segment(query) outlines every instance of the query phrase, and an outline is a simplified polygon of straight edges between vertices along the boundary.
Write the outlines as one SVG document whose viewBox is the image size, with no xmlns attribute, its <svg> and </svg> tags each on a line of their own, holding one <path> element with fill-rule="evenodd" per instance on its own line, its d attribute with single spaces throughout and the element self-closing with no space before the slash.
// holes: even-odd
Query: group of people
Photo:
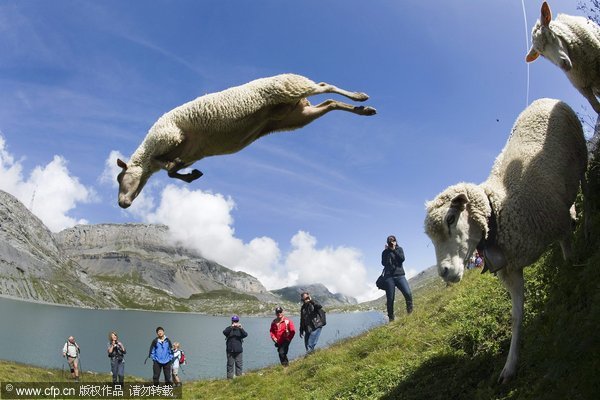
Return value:
<svg viewBox="0 0 600 400">
<path fill-rule="evenodd" d="M 403 250 L 397 243 L 395 236 L 390 235 L 387 239 L 381 262 L 384 267 L 382 272 L 383 286 L 386 293 L 387 316 L 391 322 L 395 319 L 394 311 L 395 289 L 399 289 L 405 298 L 407 314 L 413 313 L 412 295 L 403 266 L 405 258 Z M 165 334 L 165 330 L 159 326 L 156 330 L 156 336 L 151 343 L 147 359 L 153 360 L 153 384 L 159 385 L 161 371 L 167 384 L 180 385 L 179 369 L 181 364 L 186 361 L 179 342 L 172 342 Z M 326 317 L 322 305 L 313 299 L 307 291 L 301 293 L 300 325 L 299 334 L 303 339 L 307 354 L 313 352 L 319 339 L 322 329 L 326 324 Z M 241 323 L 239 315 L 232 315 L 231 324 L 222 331 L 226 341 L 227 365 L 226 363 L 227 378 L 232 379 L 243 374 L 243 341 L 248 335 Z M 293 321 L 284 315 L 283 307 L 277 307 L 275 311 L 276 317 L 272 322 L 270 328 L 270 337 L 276 348 L 281 365 L 287 367 L 289 363 L 288 354 L 290 344 L 296 333 Z M 108 335 L 109 340 L 107 353 L 110 360 L 113 383 L 124 383 L 124 358 L 127 351 L 116 332 L 112 331 Z M 74 380 L 79 381 L 80 347 L 71 335 L 63 347 L 63 357 L 66 357 Z M 477 266 L 477 258 L 473 263 Z"/>
<path fill-rule="evenodd" d="M 312 353 L 316 347 L 321 331 L 326 322 L 325 313 L 322 306 L 317 302 L 311 298 L 310 293 L 304 291 L 301 295 L 302 306 L 300 312 L 300 337 L 304 339 L 305 347 L 307 354 Z M 227 327 L 222 333 L 226 336 L 227 362 L 227 378 L 231 380 L 235 376 L 242 376 L 243 370 L 242 354 L 243 350 L 242 346 L 243 340 L 248 335 L 239 322 L 239 317 L 235 314 L 232 318 L 231 326 Z M 270 337 L 273 342 L 278 354 L 281 365 L 285 367 L 289 365 L 288 353 L 290 344 L 296 333 L 296 329 L 293 321 L 286 316 L 282 307 L 277 307 L 275 310 L 276 317 L 272 322 L 270 328 Z"/>
<path fill-rule="evenodd" d="M 307 354 L 313 352 L 317 344 L 322 329 L 326 322 L 325 313 L 321 305 L 310 297 L 310 293 L 304 291 L 301 295 L 302 305 L 300 311 L 300 329 L 299 336 L 304 339 L 305 347 Z M 275 308 L 276 318 L 271 322 L 270 335 L 272 340 L 277 350 L 280 362 L 284 367 L 288 367 L 289 361 L 287 356 L 290 344 L 296 332 L 293 321 L 285 316 L 283 308 L 279 307 Z"/>
<path fill-rule="evenodd" d="M 163 327 L 157 327 L 156 332 L 157 336 L 151 343 L 147 359 L 153 360 L 153 384 L 158 385 L 161 372 L 163 372 L 166 384 L 180 385 L 179 370 L 181 363 L 185 362 L 184 355 L 180 347 L 180 342 L 175 342 L 171 343 L 170 339 L 166 337 Z M 127 352 L 123 343 L 119 340 L 118 335 L 115 331 L 111 331 L 108 336 L 107 354 L 110 360 L 112 379 L 113 384 L 124 384 L 124 358 Z M 69 365 L 72 379 L 79 382 L 80 360 L 80 355 L 81 351 L 80 347 L 75 340 L 74 336 L 69 336 L 63 348 L 62 355 L 66 358 Z"/>
<path fill-rule="evenodd" d="M 185 362 L 185 356 L 178 342 L 172 342 L 165 334 L 164 328 L 159 326 L 156 330 L 156 336 L 151 343 L 146 361 L 151 358 L 153 365 L 153 384 L 158 385 L 160 380 L 161 372 L 164 377 L 165 384 L 181 385 L 179 374 L 180 365 Z M 317 344 L 321 330 L 326 323 L 325 313 L 321 305 L 312 299 L 308 292 L 303 292 L 301 296 L 302 306 L 300 312 L 300 337 L 304 337 L 305 346 L 307 353 L 313 352 Z M 243 341 L 248 335 L 241 323 L 239 315 L 232 315 L 231 324 L 223 330 L 226 342 L 227 368 L 227 379 L 243 375 Z M 293 321 L 286 317 L 282 307 L 277 307 L 275 311 L 276 317 L 272 322 L 270 328 L 270 336 L 274 343 L 278 353 L 280 362 L 284 367 L 288 367 L 289 361 L 287 356 L 290 344 L 296 333 Z M 107 354 L 110 359 L 112 378 L 114 384 L 124 384 L 124 360 L 127 350 L 115 331 L 111 331 L 108 336 Z M 67 359 L 73 380 L 79 381 L 80 357 L 81 350 L 74 337 L 70 336 L 63 347 L 63 356 Z"/>
</svg>

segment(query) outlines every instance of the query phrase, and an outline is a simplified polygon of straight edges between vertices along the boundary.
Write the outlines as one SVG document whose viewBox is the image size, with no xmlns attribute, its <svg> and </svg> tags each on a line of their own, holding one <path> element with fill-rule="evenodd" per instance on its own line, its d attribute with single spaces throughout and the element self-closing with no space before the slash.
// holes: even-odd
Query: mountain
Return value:
<svg viewBox="0 0 600 400">
<path fill-rule="evenodd" d="M 50 232 L 41 221 L 36 217 L 20 202 L 14 196 L 0 190 L 0 294 L 31 300 L 44 301 L 55 303 L 83 306 L 97 305 L 102 306 L 109 306 L 113 304 L 104 300 L 96 301 L 95 289 L 81 281 L 81 272 L 77 265 L 64 255 Z"/>
<path fill-rule="evenodd" d="M 239 313 L 269 313 L 274 304 L 283 302 L 281 298 L 267 291 L 257 279 L 248 274 L 230 270 L 170 241 L 168 227 L 163 225 L 121 224 L 79 225 L 54 234 L 18 200 L 8 193 L 0 191 L 0 295 L 53 303 L 102 308 L 130 308 L 228 313 L 234 308 Z"/>
<path fill-rule="evenodd" d="M 297 304 L 300 300 L 300 294 L 305 291 L 310 293 L 312 298 L 324 306 L 328 306 L 353 305 L 358 303 L 356 299 L 352 297 L 346 296 L 340 293 L 331 293 L 324 285 L 316 283 L 318 284 L 301 285 L 286 287 L 270 291 L 279 296 L 280 296 L 284 299 Z"/>
</svg>

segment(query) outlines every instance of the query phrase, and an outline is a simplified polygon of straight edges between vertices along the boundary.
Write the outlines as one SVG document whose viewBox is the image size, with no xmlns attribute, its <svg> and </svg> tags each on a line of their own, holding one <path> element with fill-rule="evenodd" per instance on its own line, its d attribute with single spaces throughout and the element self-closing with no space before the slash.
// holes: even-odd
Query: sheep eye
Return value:
<svg viewBox="0 0 600 400">
<path fill-rule="evenodd" d="M 446 221 L 448 226 L 449 227 L 455 223 L 456 219 L 455 215 L 451 215 L 449 216 L 448 216 Z"/>
</svg>

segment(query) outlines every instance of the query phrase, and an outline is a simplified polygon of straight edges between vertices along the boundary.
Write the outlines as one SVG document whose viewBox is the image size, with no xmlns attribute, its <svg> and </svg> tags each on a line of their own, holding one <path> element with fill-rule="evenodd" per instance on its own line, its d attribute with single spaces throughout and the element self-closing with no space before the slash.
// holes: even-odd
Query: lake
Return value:
<svg viewBox="0 0 600 400">
<path fill-rule="evenodd" d="M 225 338 L 222 332 L 230 323 L 230 317 L 202 315 L 191 313 L 157 312 L 125 310 L 95 310 L 35 303 L 5 298 L 0 298 L 0 320 L 2 324 L 4 343 L 0 352 L 0 359 L 40 366 L 69 370 L 62 355 L 62 349 L 69 335 L 73 335 L 81 348 L 81 366 L 84 371 L 110 372 L 110 361 L 107 355 L 108 331 L 115 330 L 128 351 L 125 360 L 125 373 L 152 380 L 152 361 L 144 362 L 157 326 L 162 326 L 172 342 L 179 341 L 186 355 L 187 363 L 180 372 L 181 380 L 216 378 L 224 378 L 226 363 Z M 279 363 L 276 350 L 269 336 L 270 324 L 273 318 L 261 317 L 241 317 L 241 323 L 249 335 L 244 341 L 244 367 L 245 371 Z M 323 348 L 341 339 L 357 335 L 371 328 L 384 323 L 384 315 L 379 312 L 359 312 L 339 314 L 327 314 L 327 324 L 322 330 L 317 349 Z M 290 360 L 305 354 L 304 343 L 297 333 L 290 346 L 289 356 Z M 299 328 L 299 316 L 291 316 L 297 332 Z"/>
</svg>

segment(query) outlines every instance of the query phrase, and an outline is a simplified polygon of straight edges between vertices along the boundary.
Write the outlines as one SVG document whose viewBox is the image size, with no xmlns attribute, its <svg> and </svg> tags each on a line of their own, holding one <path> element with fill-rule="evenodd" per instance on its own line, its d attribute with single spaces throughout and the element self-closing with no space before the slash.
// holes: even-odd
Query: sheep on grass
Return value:
<svg viewBox="0 0 600 400">
<path fill-rule="evenodd" d="M 526 62 L 533 62 L 540 54 L 563 70 L 573 85 L 589 102 L 596 113 L 600 114 L 600 103 L 596 96 L 600 94 L 600 27 L 594 22 L 583 17 L 572 16 L 564 14 L 559 14 L 556 19 L 552 21 L 552 14 L 549 5 L 544 1 L 541 10 L 541 16 L 532 30 L 532 46 L 526 57 Z"/>
<path fill-rule="evenodd" d="M 326 83 L 316 83 L 302 76 L 291 74 L 283 74 L 257 80 L 216 93 L 207 94 L 167 112 L 153 125 L 143 141 L 127 163 L 119 159 L 116 164 L 123 170 L 118 174 L 119 189 L 118 202 L 123 209 L 129 207 L 152 175 L 161 169 L 165 169 L 169 176 L 189 183 L 201 177 L 202 173 L 196 169 L 186 175 L 178 172 L 205 157 L 235 153 L 261 137 L 275 131 L 287 131 L 300 128 L 331 111 L 339 110 L 367 116 L 377 114 L 373 107 L 355 106 L 334 100 L 328 100 L 313 106 L 307 101 L 308 96 L 327 93 L 336 93 L 357 101 L 366 101 L 369 97 L 364 93 L 346 91 Z"/>
<path fill-rule="evenodd" d="M 523 314 L 524 294 L 523 268 L 536 261 L 552 242 L 559 241 L 566 259 L 570 254 L 571 219 L 570 210 L 578 192 L 579 184 L 583 183 L 587 162 L 587 150 L 582 128 L 576 114 L 566 103 L 550 99 L 541 99 L 534 102 L 520 114 L 504 148 L 496 160 L 488 179 L 480 185 L 461 183 L 449 187 L 426 205 L 425 231 L 434 244 L 439 275 L 447 282 L 458 282 L 462 278 L 465 265 L 476 248 L 484 254 L 485 268 L 497 273 L 510 295 L 512 303 L 512 335 L 508 357 L 498 380 L 503 383 L 511 379 L 517 371 L 518 346 Z"/>
</svg>

